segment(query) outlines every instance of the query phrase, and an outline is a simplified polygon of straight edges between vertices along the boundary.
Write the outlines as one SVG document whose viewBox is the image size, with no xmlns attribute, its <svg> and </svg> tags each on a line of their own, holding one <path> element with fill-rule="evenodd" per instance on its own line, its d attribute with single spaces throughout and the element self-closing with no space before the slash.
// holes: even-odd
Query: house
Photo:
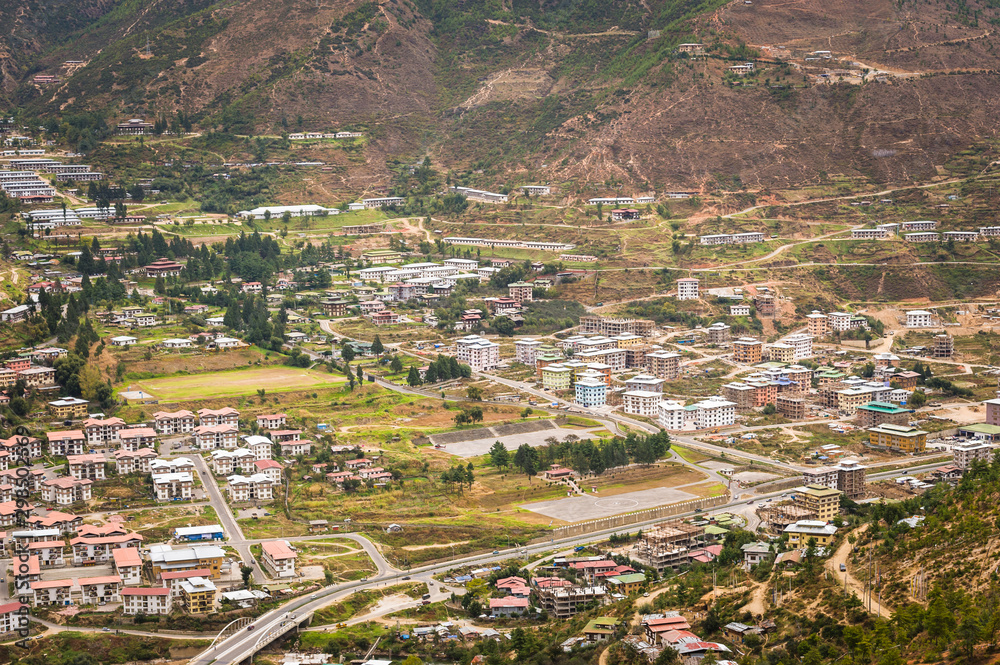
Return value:
<svg viewBox="0 0 1000 665">
<path fill-rule="evenodd" d="M 788 537 L 788 546 L 795 548 L 803 548 L 809 546 L 811 541 L 815 541 L 815 545 L 819 547 L 826 547 L 832 543 L 837 532 L 837 527 L 822 521 L 811 520 L 802 520 L 789 524 L 783 531 Z"/>
<path fill-rule="evenodd" d="M 269 478 L 273 484 L 277 485 L 282 482 L 282 472 L 284 468 L 279 462 L 271 459 L 264 459 L 253 461 L 253 467 L 249 472 L 263 474 Z"/>
<path fill-rule="evenodd" d="M 585 641 L 590 644 L 594 644 L 611 640 L 615 635 L 617 629 L 621 624 L 621 620 L 613 617 L 600 617 L 590 621 L 585 627 L 583 631 Z"/>
<path fill-rule="evenodd" d="M 149 559 L 151 564 L 151 572 L 154 579 L 163 579 L 166 587 L 168 582 L 175 579 L 184 579 L 187 574 L 197 574 L 215 579 L 219 579 L 221 566 L 226 556 L 225 551 L 216 545 L 197 545 L 191 547 L 174 549 L 169 546 L 158 546 L 150 549 Z"/>
<path fill-rule="evenodd" d="M 770 561 L 773 557 L 769 543 L 758 542 L 744 544 L 741 548 L 744 558 L 744 566 L 748 568 L 766 561 Z"/>
<path fill-rule="evenodd" d="M 166 349 L 170 349 L 189 348 L 193 346 L 191 339 L 173 338 L 163 340 L 160 344 L 160 346 Z"/>
<path fill-rule="evenodd" d="M 276 540 L 278 541 L 266 541 L 261 544 L 262 552 L 261 561 L 274 578 L 295 577 L 295 560 L 297 556 L 286 541 Z"/>
<path fill-rule="evenodd" d="M 121 346 L 126 347 L 131 346 L 137 343 L 137 338 L 130 336 L 116 336 L 111 338 L 111 346 Z"/>
<path fill-rule="evenodd" d="M 259 435 L 243 436 L 244 446 L 250 450 L 258 460 L 272 458 L 273 444 L 269 438 Z"/>
<path fill-rule="evenodd" d="M 290 440 L 279 443 L 280 450 L 283 457 L 295 457 L 299 455 L 309 455 L 311 451 L 312 441 L 303 439 L 304 440 Z"/>
<path fill-rule="evenodd" d="M 145 267 L 146 277 L 160 277 L 179 276 L 183 266 L 177 262 L 164 258 L 160 258 Z"/>
<path fill-rule="evenodd" d="M 32 605 L 36 607 L 50 605 L 68 605 L 72 604 L 70 596 L 74 581 L 71 579 L 63 579 L 59 580 L 42 580 L 29 583 L 32 594 Z"/>
<path fill-rule="evenodd" d="M 758 635 L 762 632 L 760 628 L 754 626 L 750 626 L 737 622 L 731 622 L 723 627 L 723 632 L 727 638 L 734 642 L 743 643 L 747 635 Z"/>
<path fill-rule="evenodd" d="M 189 472 L 159 473 L 152 476 L 155 497 L 158 502 L 177 501 L 183 501 L 190 500 L 193 496 L 193 475 Z"/>
<path fill-rule="evenodd" d="M 237 471 L 244 473 L 253 473 L 256 467 L 253 465 L 258 459 L 251 450 L 247 448 L 238 448 L 234 450 L 214 450 L 211 454 L 211 463 L 213 472 L 218 475 L 231 475 Z"/>
<path fill-rule="evenodd" d="M 170 588 L 150 587 L 137 587 L 129 586 L 120 590 L 122 605 L 122 612 L 126 615 L 168 615 L 172 610 L 172 596 Z"/>
<path fill-rule="evenodd" d="M 527 613 L 530 604 L 529 599 L 512 596 L 503 598 L 490 598 L 489 603 L 490 615 L 496 617 L 505 617 Z"/>
<path fill-rule="evenodd" d="M 259 428 L 266 430 L 273 430 L 286 425 L 287 416 L 283 413 L 279 413 L 275 414 L 267 414 L 257 416 L 257 424 Z"/>
</svg>

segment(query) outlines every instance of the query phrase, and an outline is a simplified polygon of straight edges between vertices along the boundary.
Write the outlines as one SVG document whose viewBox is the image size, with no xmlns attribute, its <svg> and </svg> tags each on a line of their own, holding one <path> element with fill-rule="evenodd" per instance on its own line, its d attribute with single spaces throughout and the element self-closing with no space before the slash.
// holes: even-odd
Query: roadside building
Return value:
<svg viewBox="0 0 1000 665">
<path fill-rule="evenodd" d="M 884 424 L 868 429 L 869 437 L 868 444 L 874 448 L 881 448 L 908 454 L 923 453 L 926 449 L 927 432 L 909 425 Z"/>
<path fill-rule="evenodd" d="M 278 578 L 294 577 L 296 575 L 295 568 L 296 552 L 292 550 L 287 541 L 277 540 L 275 541 L 266 541 L 262 543 L 262 556 L 261 561 L 272 576 Z"/>
</svg>

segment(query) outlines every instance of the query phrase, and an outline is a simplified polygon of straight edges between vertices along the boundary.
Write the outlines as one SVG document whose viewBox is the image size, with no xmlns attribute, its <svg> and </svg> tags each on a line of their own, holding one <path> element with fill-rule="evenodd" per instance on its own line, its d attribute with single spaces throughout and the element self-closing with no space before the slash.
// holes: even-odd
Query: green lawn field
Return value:
<svg viewBox="0 0 1000 665">
<path fill-rule="evenodd" d="M 256 393 L 258 389 L 264 389 L 270 393 L 333 387 L 345 382 L 344 376 L 306 369 L 286 367 L 269 367 L 150 379 L 138 382 L 138 388 L 152 394 L 162 401 L 182 401 L 191 399 L 251 395 Z"/>
</svg>

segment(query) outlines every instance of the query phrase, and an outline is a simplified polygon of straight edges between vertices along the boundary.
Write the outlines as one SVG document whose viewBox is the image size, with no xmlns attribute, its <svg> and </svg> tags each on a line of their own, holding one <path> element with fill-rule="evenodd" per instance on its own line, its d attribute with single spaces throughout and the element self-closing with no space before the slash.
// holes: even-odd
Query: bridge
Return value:
<svg viewBox="0 0 1000 665">
<path fill-rule="evenodd" d="M 297 613 L 285 611 L 277 611 L 256 619 L 244 617 L 227 624 L 219 633 L 210 645 L 198 658 L 212 657 L 221 646 L 232 638 L 240 646 L 236 650 L 228 649 L 213 660 L 220 665 L 236 665 L 251 661 L 254 655 L 270 644 L 291 632 L 297 632 L 311 623 L 313 612 Z"/>
</svg>

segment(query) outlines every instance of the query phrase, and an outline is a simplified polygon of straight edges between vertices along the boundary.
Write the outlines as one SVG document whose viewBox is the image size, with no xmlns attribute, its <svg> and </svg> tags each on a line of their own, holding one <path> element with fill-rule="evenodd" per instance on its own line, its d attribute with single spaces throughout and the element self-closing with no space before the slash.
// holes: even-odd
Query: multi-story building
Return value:
<svg viewBox="0 0 1000 665">
<path fill-rule="evenodd" d="M 677 353 L 662 351 L 655 352 L 646 354 L 646 359 L 649 366 L 649 371 L 656 377 L 666 380 L 672 380 L 678 378 L 680 374 L 680 365 L 681 355 Z"/>
<path fill-rule="evenodd" d="M 870 402 L 857 407 L 855 413 L 858 424 L 865 429 L 888 423 L 900 425 L 907 425 L 914 412 L 910 409 L 905 409 L 891 403 L 879 402 Z"/>
<path fill-rule="evenodd" d="M 119 590 L 121 586 L 121 579 L 116 575 L 110 575 L 87 578 L 78 578 L 77 583 L 81 591 L 81 605 L 104 605 L 119 601 Z"/>
<path fill-rule="evenodd" d="M 256 473 L 249 476 L 234 475 L 227 478 L 227 490 L 231 499 L 234 503 L 251 502 L 265 502 L 273 500 L 273 484 L 270 478 L 264 474 Z"/>
<path fill-rule="evenodd" d="M 120 442 L 120 449 L 126 451 L 137 451 L 141 449 L 150 449 L 155 447 L 156 443 L 156 432 L 153 428 L 145 427 L 133 427 L 124 429 L 118 431 L 118 438 Z"/>
<path fill-rule="evenodd" d="M 642 336 L 650 336 L 655 326 L 655 322 L 648 320 L 644 320 L 625 318 L 607 318 L 597 315 L 580 316 L 580 333 L 585 334 L 599 334 L 613 336 L 630 333 Z"/>
<path fill-rule="evenodd" d="M 207 408 L 198 410 L 197 415 L 198 415 L 199 425 L 206 426 L 227 425 L 238 426 L 240 413 L 238 410 L 230 407 L 226 407 L 216 410 Z"/>
<path fill-rule="evenodd" d="M 778 342 L 765 348 L 767 359 L 771 362 L 776 362 L 788 364 L 795 362 L 795 349 L 790 345 Z"/>
<path fill-rule="evenodd" d="M 46 436 L 48 440 L 48 446 L 50 455 L 57 456 L 80 455 L 84 454 L 87 449 L 87 443 L 86 438 L 83 432 L 79 430 L 49 432 Z"/>
<path fill-rule="evenodd" d="M 787 526 L 784 531 L 788 538 L 788 545 L 793 548 L 799 549 L 807 547 L 812 542 L 818 547 L 827 547 L 833 542 L 838 528 L 823 521 L 813 520 L 803 520 Z"/>
<path fill-rule="evenodd" d="M 983 403 L 986 408 L 986 424 L 997 426 L 1000 426 L 1000 391 L 997 392 L 997 397 L 984 401 Z"/>
<path fill-rule="evenodd" d="M 255 468 L 254 463 L 258 460 L 251 450 L 247 448 L 238 448 L 234 450 L 216 450 L 211 453 L 211 464 L 214 473 L 218 475 L 231 475 L 238 471 L 242 473 L 252 474 Z"/>
<path fill-rule="evenodd" d="M 219 424 L 215 425 L 202 425 L 194 428 L 194 439 L 197 446 L 202 450 L 213 450 L 221 448 L 226 449 L 236 449 L 238 442 L 238 431 L 235 425 L 228 424 Z"/>
<path fill-rule="evenodd" d="M 533 286 L 531 283 L 523 282 L 515 282 L 507 285 L 509 297 L 521 303 L 531 302 L 533 299 Z"/>
<path fill-rule="evenodd" d="M 829 330 L 829 321 L 827 316 L 817 310 L 813 310 L 810 314 L 806 315 L 807 323 L 807 330 L 809 335 L 815 338 L 823 337 Z"/>
<path fill-rule="evenodd" d="M 660 402 L 658 422 L 663 429 L 671 431 L 678 431 L 683 430 L 687 419 L 687 410 L 684 405 L 679 402 L 672 400 L 665 400 Z"/>
<path fill-rule="evenodd" d="M 514 342 L 515 350 L 515 360 L 520 363 L 534 367 L 539 348 L 543 346 L 542 342 L 532 339 L 519 339 Z"/>
<path fill-rule="evenodd" d="M 623 393 L 623 401 L 624 413 L 649 417 L 658 417 L 659 413 L 659 405 L 662 399 L 662 393 L 653 391 L 639 390 L 627 391 Z"/>
<path fill-rule="evenodd" d="M 200 572 L 204 576 L 217 580 L 220 576 L 220 571 L 226 555 L 224 550 L 217 546 L 211 545 L 200 545 L 187 548 L 173 549 L 169 546 L 155 546 L 150 549 L 151 572 L 154 579 L 162 579 L 167 582 L 167 573 L 177 573 L 175 577 L 182 578 L 184 574 L 192 572 Z"/>
<path fill-rule="evenodd" d="M 906 328 L 922 328 L 931 327 L 934 325 L 932 312 L 924 310 L 912 310 L 906 312 Z"/>
<path fill-rule="evenodd" d="M 943 359 L 951 358 L 954 353 L 954 340 L 949 334 L 939 334 L 934 336 L 932 352 L 934 358 Z"/>
<path fill-rule="evenodd" d="M 722 394 L 728 400 L 734 403 L 737 411 L 747 411 L 756 407 L 755 392 L 754 387 L 742 382 L 732 382 L 722 386 Z"/>
<path fill-rule="evenodd" d="M 572 369 L 561 364 L 544 365 L 541 370 L 543 387 L 554 391 L 567 390 L 572 386 L 573 380 L 573 373 Z"/>
<path fill-rule="evenodd" d="M 182 410 L 175 412 L 157 412 L 153 414 L 155 427 L 156 431 L 162 434 L 184 434 L 192 432 L 195 426 L 195 414 L 187 410 Z"/>
<path fill-rule="evenodd" d="M 695 404 L 695 425 L 697 429 L 706 429 L 729 426 L 735 424 L 736 404 L 719 396 L 712 396 Z"/>
<path fill-rule="evenodd" d="M 727 344 L 731 338 L 731 327 L 721 322 L 716 322 L 706 329 L 707 342 L 710 344 L 721 345 Z"/>
<path fill-rule="evenodd" d="M 27 615 L 22 612 L 22 609 L 28 606 L 16 601 L 0 605 L 0 634 L 7 634 L 14 633 L 21 629 L 27 629 L 29 626 L 29 620 Z"/>
<path fill-rule="evenodd" d="M 569 618 L 595 604 L 600 605 L 604 603 L 607 597 L 607 592 L 604 586 L 592 586 L 588 587 L 573 586 L 569 587 L 552 587 L 541 589 L 539 593 L 539 603 L 549 616 L 561 619 Z"/>
<path fill-rule="evenodd" d="M 607 386 L 604 381 L 596 378 L 586 377 L 578 380 L 575 384 L 575 401 L 579 404 L 587 408 L 602 406 L 606 404 L 607 392 Z"/>
<path fill-rule="evenodd" d="M 266 541 L 262 543 L 262 554 L 261 561 L 272 576 L 278 578 L 294 577 L 296 575 L 295 568 L 295 562 L 297 555 L 286 541 L 278 540 L 276 541 Z"/>
<path fill-rule="evenodd" d="M 808 334 L 796 333 L 788 336 L 784 338 L 783 342 L 788 345 L 793 347 L 794 351 L 794 360 L 797 361 L 813 356 L 813 336 Z"/>
<path fill-rule="evenodd" d="M 287 416 L 285 413 L 278 413 L 274 414 L 263 414 L 257 416 L 257 424 L 260 429 L 269 430 L 274 430 L 286 426 Z"/>
<path fill-rule="evenodd" d="M 733 357 L 734 361 L 745 364 L 759 364 L 762 360 L 763 345 L 761 341 L 750 337 L 744 337 L 733 342 Z"/>
<path fill-rule="evenodd" d="M 980 461 L 986 463 L 992 462 L 997 449 L 996 446 L 985 441 L 970 441 L 968 442 L 956 444 L 952 449 L 954 457 L 953 461 L 956 466 L 963 470 L 970 468 L 975 461 Z"/>
<path fill-rule="evenodd" d="M 909 425 L 884 424 L 868 429 L 870 446 L 876 448 L 882 448 L 908 454 L 923 453 L 926 449 L 927 432 Z"/>
<path fill-rule="evenodd" d="M 831 522 L 839 513 L 841 491 L 822 485 L 809 485 L 802 491 L 796 492 L 794 502 L 817 516 L 816 519 L 823 522 Z"/>
<path fill-rule="evenodd" d="M 67 463 L 69 475 L 77 479 L 87 479 L 93 481 L 105 480 L 105 472 L 106 460 L 104 454 L 85 454 L 83 455 L 72 455 L 67 457 Z"/>
<path fill-rule="evenodd" d="M 137 548 L 141 545 L 143 538 L 138 533 L 130 532 L 125 534 L 93 536 L 81 535 L 71 539 L 70 543 L 73 553 L 73 565 L 78 566 L 98 564 L 108 562 L 112 557 L 115 549 L 126 547 Z"/>
<path fill-rule="evenodd" d="M 470 366 L 473 371 L 482 371 L 496 368 L 500 365 L 499 350 L 499 345 L 477 335 L 469 335 L 456 341 L 456 356 L 458 360 Z"/>
<path fill-rule="evenodd" d="M 776 306 L 775 297 L 770 294 L 757 294 L 754 298 L 754 305 L 758 314 L 762 317 L 771 317 L 775 316 L 776 310 Z"/>
<path fill-rule="evenodd" d="M 193 475 L 189 472 L 177 472 L 153 475 L 154 496 L 158 502 L 177 501 L 187 501 L 193 497 Z"/>
<path fill-rule="evenodd" d="M 60 580 L 41 580 L 30 583 L 32 595 L 32 605 L 36 607 L 51 605 L 71 605 L 71 592 L 74 582 L 72 579 L 62 579 Z"/>
<path fill-rule="evenodd" d="M 804 399 L 799 397 L 795 397 L 789 394 L 779 394 L 775 402 L 778 413 L 789 419 L 795 420 L 805 418 L 806 414 L 806 404 Z"/>
<path fill-rule="evenodd" d="M 93 481 L 66 476 L 47 480 L 41 483 L 41 495 L 43 501 L 60 505 L 70 505 L 77 502 L 89 501 L 92 497 L 92 487 Z"/>
<path fill-rule="evenodd" d="M 599 363 L 607 365 L 611 367 L 613 371 L 624 371 L 627 366 L 627 350 L 619 348 L 607 348 L 607 349 L 583 351 L 579 352 L 575 355 L 575 359 L 587 363 Z"/>
<path fill-rule="evenodd" d="M 130 586 L 120 590 L 120 594 L 122 601 L 122 612 L 126 615 L 167 615 L 173 610 L 172 598 L 170 589 L 157 587 L 138 587 Z"/>
<path fill-rule="evenodd" d="M 65 565 L 64 551 L 66 543 L 62 540 L 50 540 L 30 543 L 26 546 L 31 556 L 37 557 L 38 563 L 40 568 L 61 567 Z"/>
<path fill-rule="evenodd" d="M 150 462 L 150 472 L 153 477 L 160 475 L 185 472 L 188 473 L 194 473 L 194 464 L 188 457 L 179 457 L 172 459 L 158 459 Z"/>
<path fill-rule="evenodd" d="M 109 445 L 117 441 L 119 437 L 119 432 L 126 427 L 125 421 L 120 418 L 113 417 L 105 419 L 97 418 L 90 418 L 84 421 L 84 431 L 86 435 L 88 443 L 92 446 L 97 447 L 104 445 Z"/>
<path fill-rule="evenodd" d="M 699 297 L 699 280 L 696 278 L 682 278 L 677 280 L 677 300 L 697 300 Z"/>
<path fill-rule="evenodd" d="M 627 391 L 646 391 L 662 393 L 664 380 L 651 375 L 640 374 L 628 379 L 625 383 Z"/>
<path fill-rule="evenodd" d="M 112 549 L 113 568 L 125 586 L 136 586 L 142 584 L 142 575 L 143 563 L 138 548 L 129 547 Z"/>
<path fill-rule="evenodd" d="M 301 455 L 310 455 L 313 441 L 305 439 L 294 439 L 290 440 L 281 441 L 278 445 L 281 454 L 283 458 L 292 458 Z"/>
<path fill-rule="evenodd" d="M 250 471 L 251 475 L 255 473 L 259 473 L 265 475 L 271 480 L 274 485 L 279 485 L 282 481 L 283 476 L 282 474 L 284 467 L 277 461 L 270 459 L 255 460 Z"/>
<path fill-rule="evenodd" d="M 181 601 L 186 611 L 192 614 L 204 614 L 213 612 L 215 608 L 216 586 L 210 579 L 194 577 L 180 582 Z"/>
<path fill-rule="evenodd" d="M 266 459 L 271 459 L 273 456 L 273 442 L 267 437 L 258 435 L 243 436 L 243 446 L 251 451 L 257 460 Z"/>
</svg>

